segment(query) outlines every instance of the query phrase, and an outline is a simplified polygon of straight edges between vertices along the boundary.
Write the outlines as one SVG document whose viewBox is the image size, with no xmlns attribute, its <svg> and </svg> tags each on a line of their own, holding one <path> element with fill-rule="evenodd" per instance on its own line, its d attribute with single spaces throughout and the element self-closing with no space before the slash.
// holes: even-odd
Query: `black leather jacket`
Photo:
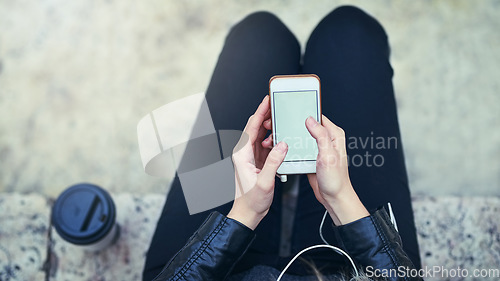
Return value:
<svg viewBox="0 0 500 281">
<path fill-rule="evenodd" d="M 245 252 L 255 237 L 253 231 L 237 221 L 228 218 L 214 211 L 189 240 L 186 244 L 171 260 L 154 280 L 187 280 L 191 281 L 200 280 L 223 280 L 228 276 L 235 264 Z M 375 275 L 377 268 L 381 274 L 386 273 L 384 280 L 423 280 L 419 278 L 406 277 L 398 273 L 415 268 L 403 249 L 400 237 L 391 223 L 389 217 L 382 207 L 369 216 L 345 225 L 334 227 L 341 242 L 340 247 L 346 251 L 365 272 L 367 276 L 374 280 L 378 280 Z M 387 273 L 392 268 L 392 276 L 387 277 Z"/>
</svg>

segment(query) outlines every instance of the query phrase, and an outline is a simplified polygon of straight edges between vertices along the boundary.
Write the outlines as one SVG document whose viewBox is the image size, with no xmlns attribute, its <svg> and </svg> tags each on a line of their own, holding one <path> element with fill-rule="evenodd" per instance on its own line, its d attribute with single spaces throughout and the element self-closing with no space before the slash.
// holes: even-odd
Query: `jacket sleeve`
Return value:
<svg viewBox="0 0 500 281">
<path fill-rule="evenodd" d="M 363 270 L 367 277 L 377 280 L 423 280 L 419 277 L 410 277 L 416 275 L 416 270 L 413 264 L 402 248 L 402 242 L 398 233 L 390 221 L 390 218 L 382 207 L 369 216 L 342 226 L 335 227 L 335 231 L 344 250 L 351 255 Z"/>
<path fill-rule="evenodd" d="M 153 280 L 187 280 L 191 281 L 202 280 L 224 280 L 247 249 L 255 237 L 254 232 L 250 229 L 242 224 L 232 219 L 226 217 L 217 212 L 213 212 L 188 241 L 184 247 L 173 257 L 158 276 Z"/>
</svg>

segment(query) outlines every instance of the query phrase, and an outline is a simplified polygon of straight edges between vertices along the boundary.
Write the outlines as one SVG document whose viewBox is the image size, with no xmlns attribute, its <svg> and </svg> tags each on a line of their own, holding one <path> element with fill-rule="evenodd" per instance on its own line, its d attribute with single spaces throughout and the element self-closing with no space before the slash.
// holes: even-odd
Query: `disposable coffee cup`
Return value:
<svg viewBox="0 0 500 281">
<path fill-rule="evenodd" d="M 53 226 L 61 238 L 72 244 L 83 247 L 86 250 L 96 251 L 101 250 L 113 244 L 119 238 L 119 227 L 116 222 L 116 209 L 113 200 L 107 191 L 93 184 L 84 183 L 71 186 L 61 193 L 55 202 L 52 208 L 52 222 Z"/>
</svg>

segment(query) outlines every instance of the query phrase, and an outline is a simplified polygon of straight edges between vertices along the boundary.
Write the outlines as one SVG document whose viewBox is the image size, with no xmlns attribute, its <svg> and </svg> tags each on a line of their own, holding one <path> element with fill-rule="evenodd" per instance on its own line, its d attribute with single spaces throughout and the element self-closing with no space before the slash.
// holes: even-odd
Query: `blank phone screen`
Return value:
<svg viewBox="0 0 500 281">
<path fill-rule="evenodd" d="M 309 161 L 316 160 L 318 152 L 316 140 L 310 134 L 305 125 L 306 119 L 310 116 L 319 121 L 318 102 L 318 98 L 317 91 L 312 91 L 297 91 L 275 92 L 273 97 L 274 117 L 273 132 L 277 143 L 284 140 L 288 145 L 288 152 L 285 158 L 284 162 Z"/>
</svg>

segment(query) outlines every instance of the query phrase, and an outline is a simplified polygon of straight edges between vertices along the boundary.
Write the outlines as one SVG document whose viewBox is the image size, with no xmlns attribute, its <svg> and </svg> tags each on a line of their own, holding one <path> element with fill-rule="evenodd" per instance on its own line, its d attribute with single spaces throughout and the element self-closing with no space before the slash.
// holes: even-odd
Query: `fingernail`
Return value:
<svg viewBox="0 0 500 281">
<path fill-rule="evenodd" d="M 282 141 L 278 143 L 276 147 L 278 151 L 282 152 L 282 153 L 286 151 L 287 147 L 287 144 L 284 142 Z"/>
<path fill-rule="evenodd" d="M 306 121 L 307 123 L 308 121 L 309 126 L 313 127 L 319 124 L 318 123 L 312 116 L 309 116 Z"/>
</svg>

